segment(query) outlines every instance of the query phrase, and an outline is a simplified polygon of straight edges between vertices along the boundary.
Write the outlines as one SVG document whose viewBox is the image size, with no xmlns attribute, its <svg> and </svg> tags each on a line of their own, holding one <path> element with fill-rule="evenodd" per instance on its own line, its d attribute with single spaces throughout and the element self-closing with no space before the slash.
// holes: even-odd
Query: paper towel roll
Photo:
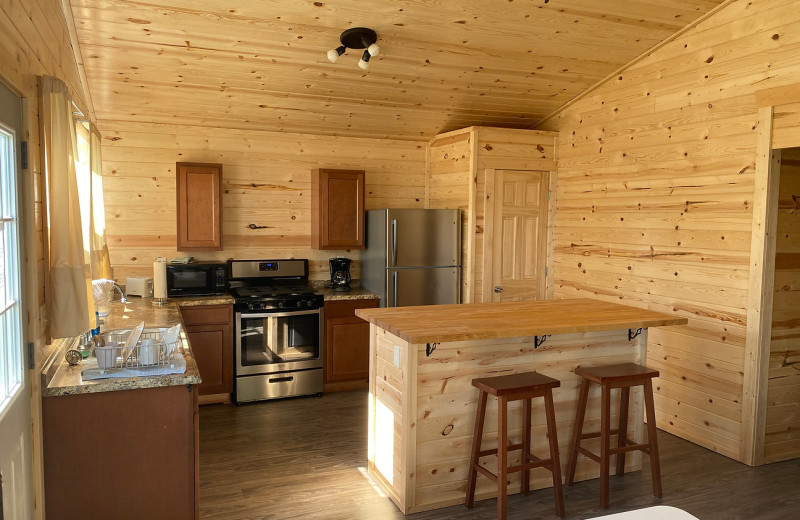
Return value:
<svg viewBox="0 0 800 520">
<path fill-rule="evenodd" d="M 153 264 L 153 280 L 154 298 L 167 299 L 166 258 L 160 258 L 155 262 Z"/>
</svg>

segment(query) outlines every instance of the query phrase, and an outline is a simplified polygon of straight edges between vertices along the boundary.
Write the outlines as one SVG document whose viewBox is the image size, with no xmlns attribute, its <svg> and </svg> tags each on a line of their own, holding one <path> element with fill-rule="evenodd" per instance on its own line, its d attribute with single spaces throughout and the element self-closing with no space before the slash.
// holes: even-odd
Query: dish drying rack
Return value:
<svg viewBox="0 0 800 520">
<path fill-rule="evenodd" d="M 176 354 L 180 352 L 182 346 L 180 336 L 175 341 L 168 343 L 164 341 L 164 335 L 167 329 L 163 328 L 160 329 L 146 329 L 142 332 L 138 342 L 135 346 L 125 348 L 125 344 L 131 332 L 130 330 L 122 330 L 104 334 L 106 346 L 111 346 L 115 348 L 115 366 L 107 368 L 104 371 L 110 371 L 134 368 L 165 367 L 173 367 Z M 142 340 L 152 339 L 154 344 L 142 346 Z"/>
</svg>

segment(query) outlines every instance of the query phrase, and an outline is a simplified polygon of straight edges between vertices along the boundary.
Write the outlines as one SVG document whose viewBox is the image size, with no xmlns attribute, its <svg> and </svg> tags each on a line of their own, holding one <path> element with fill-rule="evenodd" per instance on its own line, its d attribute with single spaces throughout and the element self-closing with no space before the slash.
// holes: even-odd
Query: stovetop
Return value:
<svg viewBox="0 0 800 520">
<path fill-rule="evenodd" d="M 233 294 L 235 298 L 248 299 L 283 298 L 300 297 L 314 294 L 313 289 L 307 286 L 302 286 L 296 285 L 294 286 L 269 286 L 241 287 L 233 289 Z"/>
<path fill-rule="evenodd" d="M 287 311 L 312 310 L 321 308 L 324 304 L 324 298 L 322 294 L 317 294 L 310 286 L 294 285 L 277 285 L 275 286 L 256 286 L 232 288 L 231 292 L 235 298 L 234 309 L 239 312 L 254 311 Z"/>
</svg>

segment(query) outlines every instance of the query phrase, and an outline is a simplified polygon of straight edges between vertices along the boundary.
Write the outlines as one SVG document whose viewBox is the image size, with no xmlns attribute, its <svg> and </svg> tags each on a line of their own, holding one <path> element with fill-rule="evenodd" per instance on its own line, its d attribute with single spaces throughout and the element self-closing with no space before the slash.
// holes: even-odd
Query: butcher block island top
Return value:
<svg viewBox="0 0 800 520">
<path fill-rule="evenodd" d="M 472 379 L 536 371 L 560 381 L 560 387 L 553 390 L 557 435 L 562 466 L 566 463 L 576 410 L 580 380 L 574 368 L 627 363 L 646 364 L 648 327 L 686 325 L 687 318 L 591 299 L 565 299 L 559 300 L 368 309 L 356 310 L 358 316 L 370 322 L 369 426 L 368 472 L 404 514 L 464 503 L 471 446 L 477 411 L 478 390 L 472 385 Z M 533 399 L 533 454 L 546 459 L 549 449 L 542 400 Z M 631 391 L 628 432 L 635 442 L 643 442 L 643 394 L 638 387 Z M 495 398 L 488 401 L 482 450 L 495 448 L 498 416 Z M 599 387 L 590 389 L 585 432 L 599 431 L 600 402 Z M 508 409 L 509 443 L 521 441 L 522 415 L 519 404 Z M 599 465 L 579 455 L 575 479 L 582 480 L 599 477 Z M 497 486 L 481 475 L 477 481 L 476 500 L 495 497 Z M 552 486 L 550 472 L 539 469 L 531 471 L 530 489 Z M 626 471 L 641 470 L 641 453 L 635 452 L 626 456 Z M 521 473 L 510 474 L 509 494 L 520 489 Z M 496 474 L 497 457 L 482 457 L 480 463 Z M 599 440 L 588 439 L 586 448 L 599 453 Z M 611 419 L 612 428 L 618 424 L 616 396 Z M 518 452 L 509 456 L 509 466 L 519 463 Z"/>
<path fill-rule="evenodd" d="M 521 337 L 549 334 L 560 334 L 679 325 L 687 324 L 688 319 L 664 313 L 591 299 L 562 299 L 558 300 L 530 301 L 367 309 L 357 309 L 356 315 L 410 343 L 426 343 Z"/>
</svg>

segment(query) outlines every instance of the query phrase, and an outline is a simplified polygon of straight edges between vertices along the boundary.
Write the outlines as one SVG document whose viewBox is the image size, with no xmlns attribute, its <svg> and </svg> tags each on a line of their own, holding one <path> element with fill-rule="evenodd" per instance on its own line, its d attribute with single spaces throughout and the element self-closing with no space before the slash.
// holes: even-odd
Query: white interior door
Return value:
<svg viewBox="0 0 800 520">
<path fill-rule="evenodd" d="M 546 260 L 548 203 L 547 196 L 549 171 L 501 170 L 486 170 L 486 184 L 487 196 L 485 208 L 484 275 L 483 301 L 519 301 L 545 299 L 546 294 L 546 279 L 545 272 Z"/>
<path fill-rule="evenodd" d="M 27 371 L 23 365 L 24 332 L 22 325 L 23 302 L 22 297 L 23 278 L 21 258 L 22 227 L 19 220 L 20 210 L 19 198 L 21 182 L 19 158 L 21 126 L 20 99 L 0 83 L 0 476 L 2 483 L 1 503 L 2 519 L 29 520 L 33 515 L 31 421 L 31 399 Z"/>
</svg>

